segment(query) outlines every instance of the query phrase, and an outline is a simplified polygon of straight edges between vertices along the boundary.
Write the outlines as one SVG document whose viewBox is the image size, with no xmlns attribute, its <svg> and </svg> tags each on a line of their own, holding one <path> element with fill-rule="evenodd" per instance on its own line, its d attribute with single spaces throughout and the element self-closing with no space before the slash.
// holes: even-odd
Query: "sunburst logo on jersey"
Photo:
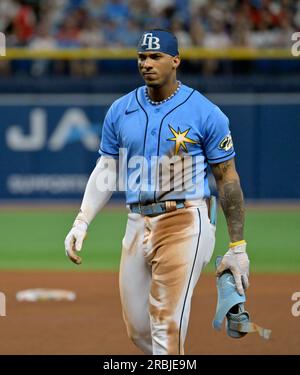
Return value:
<svg viewBox="0 0 300 375">
<path fill-rule="evenodd" d="M 188 132 L 189 134 L 190 128 L 187 129 L 182 132 L 181 131 L 179 127 L 178 128 L 177 132 L 169 125 L 168 125 L 171 132 L 173 133 L 174 137 L 167 139 L 167 140 L 176 142 L 175 143 L 175 155 L 177 155 L 181 148 L 186 152 L 188 152 L 187 148 L 186 143 L 197 144 L 198 142 L 192 139 L 187 137 Z"/>
</svg>

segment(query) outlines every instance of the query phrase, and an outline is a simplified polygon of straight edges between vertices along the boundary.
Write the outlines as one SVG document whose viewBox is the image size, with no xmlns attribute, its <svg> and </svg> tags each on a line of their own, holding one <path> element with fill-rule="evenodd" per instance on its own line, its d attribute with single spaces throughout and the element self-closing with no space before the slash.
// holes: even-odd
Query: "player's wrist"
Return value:
<svg viewBox="0 0 300 375">
<path fill-rule="evenodd" d="M 76 217 L 74 223 L 73 222 L 73 227 L 75 227 L 81 230 L 86 231 L 87 231 L 89 224 L 85 216 L 81 210 Z"/>
<path fill-rule="evenodd" d="M 231 247 L 240 246 L 238 245 L 246 244 L 246 241 L 243 239 L 238 241 L 232 242 L 230 242 L 229 245 L 230 249 Z"/>
<path fill-rule="evenodd" d="M 229 251 L 232 253 L 242 253 L 246 252 L 246 248 L 247 244 L 245 240 L 244 239 L 239 241 L 234 242 L 230 242 L 229 245 Z"/>
</svg>

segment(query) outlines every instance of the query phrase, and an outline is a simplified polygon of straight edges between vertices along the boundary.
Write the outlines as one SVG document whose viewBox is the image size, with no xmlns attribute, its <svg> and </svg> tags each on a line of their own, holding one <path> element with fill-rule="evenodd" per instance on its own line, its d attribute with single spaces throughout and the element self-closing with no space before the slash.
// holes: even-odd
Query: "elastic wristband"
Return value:
<svg viewBox="0 0 300 375">
<path fill-rule="evenodd" d="M 233 247 L 238 246 L 244 244 L 246 244 L 246 241 L 244 240 L 239 240 L 241 241 L 234 242 L 230 242 L 229 246 L 230 248 Z"/>
<path fill-rule="evenodd" d="M 84 215 L 82 212 L 79 212 L 79 213 L 76 217 L 74 222 L 77 220 L 82 222 L 86 224 L 88 227 L 89 225 L 89 224 Z"/>
</svg>

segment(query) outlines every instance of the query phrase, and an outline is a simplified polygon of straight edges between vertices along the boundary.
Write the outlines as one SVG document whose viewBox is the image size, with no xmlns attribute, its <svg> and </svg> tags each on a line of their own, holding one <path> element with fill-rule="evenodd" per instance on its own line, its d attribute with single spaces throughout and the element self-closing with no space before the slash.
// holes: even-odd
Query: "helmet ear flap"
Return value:
<svg viewBox="0 0 300 375">
<path fill-rule="evenodd" d="M 248 324 L 250 319 L 249 313 L 244 309 L 244 303 L 240 303 L 232 307 L 226 315 L 227 320 L 226 321 L 226 331 L 228 335 L 229 336 L 233 338 L 241 338 L 245 336 L 248 332 L 246 330 L 244 333 L 243 328 L 247 322 Z"/>
</svg>

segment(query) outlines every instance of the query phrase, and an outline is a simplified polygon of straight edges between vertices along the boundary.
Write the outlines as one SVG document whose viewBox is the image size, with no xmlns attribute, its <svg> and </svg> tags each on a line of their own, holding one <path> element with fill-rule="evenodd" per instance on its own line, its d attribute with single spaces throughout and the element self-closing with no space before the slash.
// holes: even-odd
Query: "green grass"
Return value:
<svg viewBox="0 0 300 375">
<path fill-rule="evenodd" d="M 74 221 L 75 213 L 65 212 L 42 212 L 0 212 L 0 224 L 2 241 L 1 246 L 0 268 L 25 268 L 74 269 L 75 265 L 71 263 L 65 255 L 64 246 L 64 239 Z M 108 212 L 106 211 L 97 217 L 91 226 L 82 251 L 83 263 L 78 269 L 112 269 L 116 268 L 119 260 L 122 233 L 125 229 L 126 219 L 126 212 Z"/>
<path fill-rule="evenodd" d="M 300 211 L 284 209 L 280 210 L 255 210 L 247 209 L 245 229 L 245 238 L 247 241 L 247 249 L 250 260 L 250 270 L 257 272 L 279 272 L 300 273 L 300 248 L 299 243 Z M 228 242 L 228 236 L 225 223 L 225 219 L 223 215 L 219 214 L 216 245 L 214 255 L 222 254 L 224 247 Z"/>
<path fill-rule="evenodd" d="M 66 257 L 64 251 L 64 239 L 73 221 L 75 213 L 60 211 L 55 212 L 26 211 L 12 212 L 0 211 L 0 269 L 74 269 L 74 265 Z M 248 244 L 248 252 L 251 262 L 251 272 L 300 272 L 300 255 L 298 229 L 300 225 L 300 212 L 293 210 L 271 210 L 265 211 L 247 210 L 246 237 Z M 88 236 L 82 253 L 83 263 L 78 269 L 82 270 L 99 269 L 117 269 L 119 263 L 121 244 L 126 225 L 126 211 L 106 210 L 99 214 L 90 227 Z M 228 236 L 223 215 L 219 213 L 217 233 L 217 240 L 214 256 L 225 253 L 228 243 Z M 206 270 L 213 271 L 213 261 Z"/>
</svg>

